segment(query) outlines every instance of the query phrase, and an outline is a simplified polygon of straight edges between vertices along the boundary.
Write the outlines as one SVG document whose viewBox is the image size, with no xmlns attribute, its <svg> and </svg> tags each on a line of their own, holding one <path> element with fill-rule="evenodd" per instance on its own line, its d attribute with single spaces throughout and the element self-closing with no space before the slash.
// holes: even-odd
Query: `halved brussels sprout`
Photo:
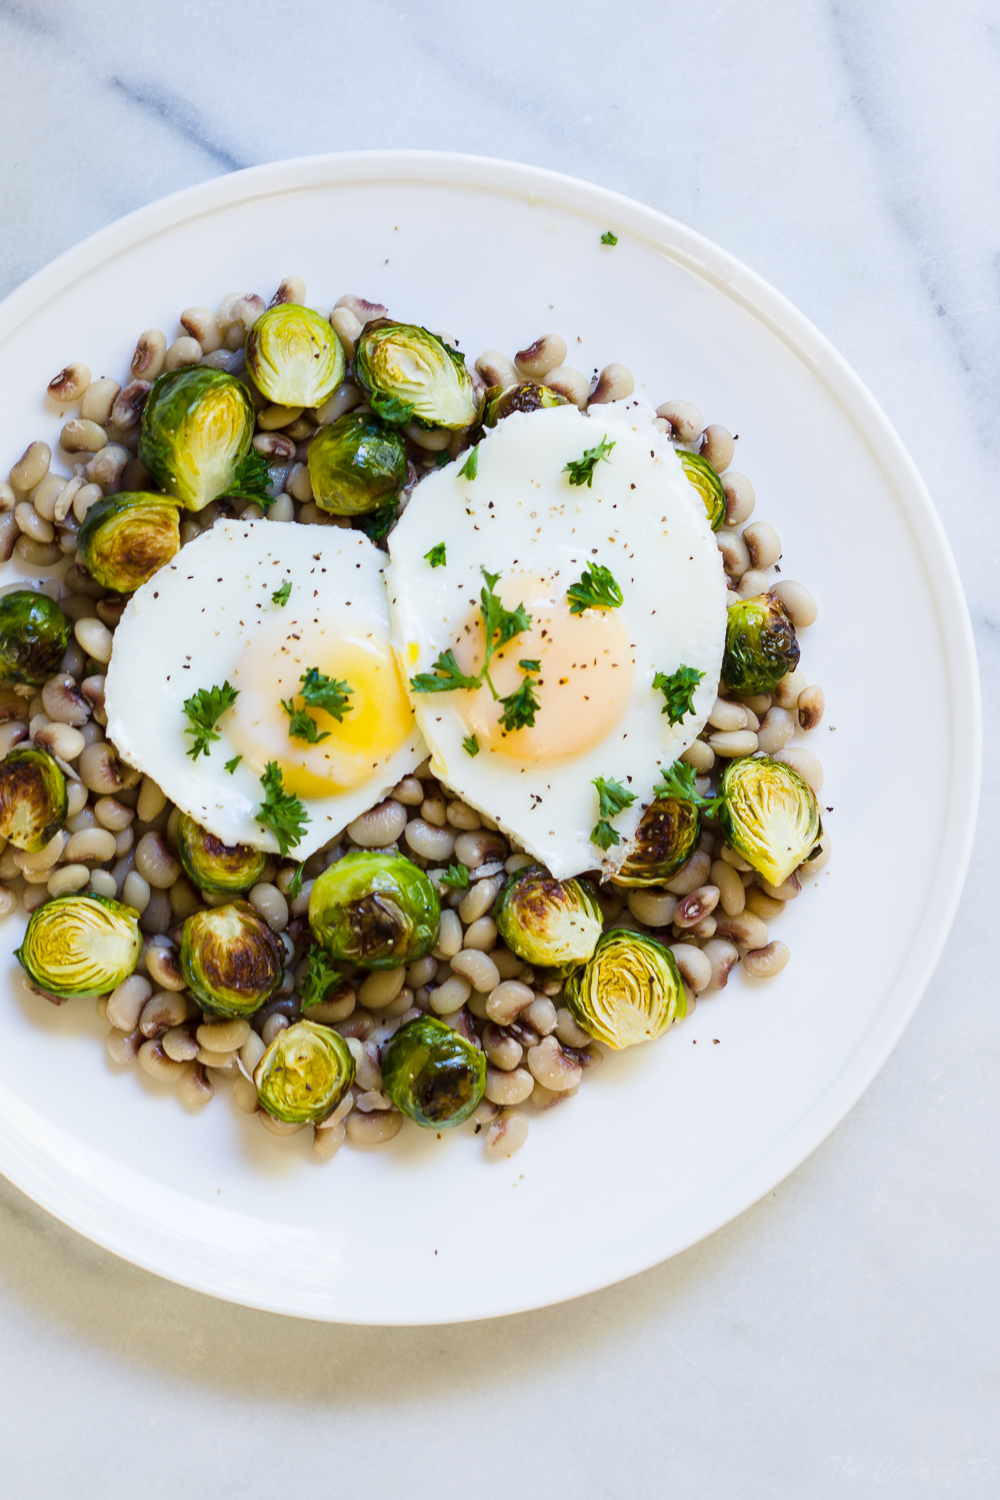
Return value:
<svg viewBox="0 0 1000 1500">
<path fill-rule="evenodd" d="M 181 814 L 177 826 L 177 853 L 185 872 L 196 886 L 203 891 L 240 893 L 247 890 L 259 880 L 264 869 L 267 857 L 263 852 L 243 845 L 227 846 L 186 814 Z"/>
<path fill-rule="evenodd" d="M 514 872 L 507 880 L 495 901 L 494 915 L 500 935 L 511 950 L 531 964 L 562 969 L 586 962 L 594 951 L 604 923 L 601 909 L 591 890 L 579 880 L 556 881 L 542 866 L 533 865 Z"/>
<path fill-rule="evenodd" d="M 683 449 L 677 449 L 678 455 L 687 477 L 698 492 L 703 502 L 713 531 L 718 531 L 725 521 L 726 513 L 726 495 L 720 478 L 706 458 Z"/>
<path fill-rule="evenodd" d="M 490 387 L 486 393 L 483 415 L 483 425 L 492 429 L 499 421 L 516 412 L 530 412 L 566 404 L 565 398 L 546 386 L 529 381 L 524 381 L 506 389 L 500 386 Z"/>
<path fill-rule="evenodd" d="M 40 747 L 18 746 L 9 752 L 0 764 L 0 834 L 14 846 L 28 853 L 35 853 L 44 848 L 64 824 L 67 813 L 67 791 L 65 775 L 53 756 Z"/>
<path fill-rule="evenodd" d="M 71 624 L 59 606 L 45 594 L 29 589 L 16 589 L 0 597 L 0 678 L 37 687 L 42 686 L 57 672 L 70 638 Z"/>
<path fill-rule="evenodd" d="M 420 1016 L 413 1019 L 397 1030 L 386 1047 L 382 1065 L 382 1087 L 396 1108 L 423 1127 L 437 1129 L 456 1127 L 470 1117 L 484 1096 L 487 1066 L 485 1054 L 444 1022 L 430 1016 Z"/>
<path fill-rule="evenodd" d="M 581 1027 L 596 1039 L 617 1050 L 657 1039 L 675 1021 L 687 1015 L 687 998 L 676 962 L 670 950 L 650 935 L 614 927 L 602 935 L 587 966 L 570 975 L 565 990 L 566 1003 Z"/>
<path fill-rule="evenodd" d="M 179 957 L 181 970 L 188 985 L 204 1008 L 221 1015 L 236 1017 L 251 1015 L 270 999 L 282 982 L 285 956 L 283 946 L 262 917 L 244 900 L 194 913 L 184 921 Z"/>
<path fill-rule="evenodd" d="M 43 990 L 63 998 L 79 998 L 109 993 L 133 973 L 142 949 L 138 912 L 110 898 L 88 893 L 67 895 L 50 900 L 32 913 L 17 958 L 30 978 Z"/>
<path fill-rule="evenodd" d="M 296 304 L 284 303 L 265 311 L 248 333 L 245 346 L 248 367 L 256 385 L 271 402 L 284 406 L 313 408 L 322 405 L 343 381 L 346 365 L 343 348 L 330 323 L 316 311 Z"/>
<path fill-rule="evenodd" d="M 290 1123 L 318 1123 L 335 1108 L 353 1082 L 355 1074 L 354 1059 L 345 1039 L 333 1029 L 307 1020 L 301 1020 L 279 1032 L 263 1055 L 254 1073 L 259 1102 L 265 1111 L 276 1119 Z"/>
<path fill-rule="evenodd" d="M 792 622 L 780 600 L 774 594 L 765 593 L 735 604 L 728 610 L 725 651 L 721 674 L 722 683 L 737 693 L 753 695 L 771 692 L 784 675 L 795 670 L 799 662 L 800 650 Z"/>
<path fill-rule="evenodd" d="M 138 455 L 155 480 L 186 508 L 196 512 L 231 489 L 238 477 L 239 466 L 250 450 L 254 427 L 254 409 L 246 387 L 230 374 L 200 364 L 161 374 L 153 384 L 143 412 Z"/>
<path fill-rule="evenodd" d="M 701 829 L 701 818 L 697 805 L 691 800 L 670 797 L 654 800 L 643 814 L 628 856 L 613 878 L 614 883 L 626 887 L 641 887 L 658 885 L 670 878 L 687 859 L 697 846 Z"/>
<path fill-rule="evenodd" d="M 818 805 L 812 790 L 800 775 L 789 766 L 765 756 L 740 758 L 731 761 L 720 782 L 719 793 L 723 799 L 719 814 L 721 827 L 728 843 L 773 885 L 781 885 L 808 856 L 820 838 L 822 830 Z"/>
<path fill-rule="evenodd" d="M 371 969 L 393 969 L 427 955 L 436 942 L 440 919 L 440 906 L 436 892 L 424 872 L 403 855 L 360 850 L 348 853 L 316 878 L 310 897 L 309 922 L 313 934 L 333 958 Z"/>
<path fill-rule="evenodd" d="M 408 467 L 406 448 L 400 433 L 373 414 L 348 413 L 320 429 L 308 447 L 307 460 L 314 501 L 322 509 L 335 515 L 352 516 L 374 512 L 396 497 L 406 482 Z"/>
<path fill-rule="evenodd" d="M 161 495 L 131 491 L 106 497 L 88 510 L 78 535 L 78 548 L 82 561 L 93 578 L 105 587 L 120 593 L 132 593 L 176 555 L 180 548 L 178 504 Z"/>
<path fill-rule="evenodd" d="M 405 426 L 415 419 L 428 426 L 455 431 L 472 425 L 479 413 L 479 402 L 463 356 L 425 328 L 379 319 L 366 324 L 356 343 L 354 361 L 355 377 L 368 395 L 373 410 L 386 421 Z"/>
</svg>

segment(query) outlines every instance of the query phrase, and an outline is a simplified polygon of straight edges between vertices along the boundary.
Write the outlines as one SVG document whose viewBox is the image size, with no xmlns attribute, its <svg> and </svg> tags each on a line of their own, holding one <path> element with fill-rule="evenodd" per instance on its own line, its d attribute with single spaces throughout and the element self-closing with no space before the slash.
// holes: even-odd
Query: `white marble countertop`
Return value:
<svg viewBox="0 0 1000 1500">
<path fill-rule="evenodd" d="M 394 1492 L 461 1500 L 477 1489 L 528 1496 L 699 1495 L 703 1500 L 880 1493 L 998 1493 L 1000 1450 L 997 1422 L 998 1020 L 995 979 L 982 954 L 996 902 L 980 887 L 998 831 L 996 685 L 1000 543 L 981 519 L 995 505 L 1000 322 L 997 148 L 1000 20 L 985 0 L 726 0 L 702 6 L 671 0 L 626 0 L 614 8 L 511 0 L 498 13 L 450 0 L 346 6 L 303 0 L 293 8 L 187 0 L 156 8 L 78 0 L 0 0 L 0 295 L 89 232 L 165 192 L 245 165 L 328 149 L 405 145 L 464 150 L 540 163 L 606 184 L 663 209 L 733 251 L 800 305 L 862 374 L 910 447 L 934 495 L 961 567 L 981 653 L 988 753 L 980 837 L 954 934 L 922 1007 L 881 1075 L 835 1134 L 777 1191 L 712 1238 L 646 1275 L 572 1304 L 495 1323 L 426 1330 L 368 1330 L 301 1323 L 225 1305 L 165 1283 L 93 1248 L 0 1181 L 0 1433 L 5 1493 L 39 1500 L 144 1495 Z M 897 704 L 901 726 L 916 726 L 934 704 Z"/>
</svg>

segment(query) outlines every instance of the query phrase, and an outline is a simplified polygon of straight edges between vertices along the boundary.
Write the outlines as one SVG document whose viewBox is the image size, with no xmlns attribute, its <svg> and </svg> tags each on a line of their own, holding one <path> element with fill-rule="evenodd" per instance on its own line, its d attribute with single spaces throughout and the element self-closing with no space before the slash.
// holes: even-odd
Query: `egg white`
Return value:
<svg viewBox="0 0 1000 1500">
<path fill-rule="evenodd" d="M 302 620 L 348 619 L 361 634 L 389 644 L 389 621 L 383 572 L 384 556 L 363 533 L 333 526 L 222 521 L 193 541 L 133 595 L 116 630 L 106 682 L 107 735 L 126 762 L 153 779 L 171 801 L 225 843 L 277 851 L 277 841 L 256 821 L 263 797 L 260 781 L 244 760 L 231 775 L 224 768 L 236 751 L 223 716 L 208 756 L 192 760 L 183 701 L 199 690 L 232 681 L 242 651 L 260 635 L 284 626 L 292 640 Z M 427 753 L 417 726 L 364 783 L 329 797 L 301 797 L 310 822 L 291 856 L 301 861 L 320 848 L 421 762 Z M 293 584 L 286 606 L 272 603 L 272 594 L 287 580 Z"/>
<path fill-rule="evenodd" d="M 472 757 L 462 748 L 469 729 L 461 714 L 463 691 L 413 695 L 415 714 L 431 752 L 433 771 L 479 811 L 485 813 L 561 879 L 600 866 L 608 874 L 621 864 L 659 773 L 694 742 L 716 699 L 725 636 L 726 588 L 721 558 L 703 506 L 668 439 L 652 425 L 653 411 L 645 402 L 631 400 L 581 413 L 573 405 L 509 416 L 480 443 L 476 479 L 465 478 L 454 463 L 424 479 L 389 539 L 391 562 L 386 574 L 394 645 L 407 678 L 433 670 L 437 655 L 455 644 L 483 583 L 483 566 L 512 586 L 519 572 L 553 575 L 562 591 L 595 561 L 610 569 L 625 595 L 620 611 L 634 659 L 628 705 L 618 724 L 597 743 L 556 763 L 524 762 L 484 749 Z M 636 804 L 612 820 L 623 842 L 603 854 L 590 840 L 599 816 L 594 777 L 618 780 L 636 795 Z M 693 695 L 693 710 L 676 726 L 669 726 L 662 693 L 652 687 L 657 669 L 669 674 L 682 664 L 704 673 Z M 591 487 L 571 485 L 565 467 L 604 438 L 616 444 L 606 461 L 597 462 Z M 424 555 L 442 540 L 446 544 L 447 564 L 433 568 Z M 545 689 L 539 688 L 540 718 L 545 714 Z"/>
</svg>

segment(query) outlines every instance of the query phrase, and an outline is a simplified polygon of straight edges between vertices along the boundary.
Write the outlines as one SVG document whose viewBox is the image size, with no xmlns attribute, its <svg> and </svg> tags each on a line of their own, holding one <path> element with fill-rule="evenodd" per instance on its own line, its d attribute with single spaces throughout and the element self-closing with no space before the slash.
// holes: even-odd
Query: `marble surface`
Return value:
<svg viewBox="0 0 1000 1500">
<path fill-rule="evenodd" d="M 908 443 L 935 497 L 964 577 L 982 659 L 987 749 L 980 837 L 955 931 L 923 1005 L 882 1074 L 835 1134 L 777 1191 L 708 1241 L 637 1279 L 568 1305 L 487 1325 L 396 1331 L 314 1326 L 217 1303 L 155 1279 L 90 1246 L 0 1182 L 0 1446 L 8 1495 L 175 1495 L 194 1485 L 224 1496 L 303 1492 L 465 1497 L 472 1489 L 537 1496 L 695 1495 L 703 1499 L 895 1493 L 997 1494 L 999 1476 L 996 1254 L 999 1032 L 995 974 L 983 946 L 995 918 L 988 859 L 998 835 L 996 698 L 1000 548 L 992 518 L 997 460 L 1000 20 L 987 0 L 720 0 L 699 7 L 673 0 L 625 0 L 614 8 L 509 0 L 493 27 L 482 8 L 447 0 L 341 5 L 303 0 L 294 8 L 184 0 L 154 9 L 113 1 L 0 0 L 0 294 L 91 231 L 163 193 L 249 164 L 321 150 L 403 145 L 468 150 L 551 166 L 618 188 L 694 226 L 742 258 L 800 305 L 858 369 Z M 901 750 L 935 703 L 897 703 Z"/>
</svg>

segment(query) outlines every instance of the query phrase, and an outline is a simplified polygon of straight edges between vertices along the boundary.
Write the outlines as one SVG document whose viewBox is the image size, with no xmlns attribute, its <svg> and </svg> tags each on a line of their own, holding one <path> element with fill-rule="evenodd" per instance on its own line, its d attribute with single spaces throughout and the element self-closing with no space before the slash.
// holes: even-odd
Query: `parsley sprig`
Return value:
<svg viewBox="0 0 1000 1500">
<path fill-rule="evenodd" d="M 271 598 L 273 603 L 282 607 L 287 604 L 291 593 L 292 585 L 291 580 L 286 580 L 277 590 L 272 593 Z"/>
<path fill-rule="evenodd" d="M 469 885 L 469 868 L 463 863 L 452 863 L 440 878 L 440 884 L 453 889 L 467 889 Z"/>
<path fill-rule="evenodd" d="M 610 229 L 601 234 L 600 240 L 602 244 L 612 246 L 617 245 L 619 239 Z"/>
<path fill-rule="evenodd" d="M 433 569 L 447 564 L 446 545 L 444 542 L 440 542 L 432 547 L 424 557 Z"/>
<path fill-rule="evenodd" d="M 465 462 L 458 472 L 460 476 L 472 481 L 476 480 L 478 469 L 478 445 L 472 448 Z"/>
<path fill-rule="evenodd" d="M 480 752 L 480 746 L 476 734 L 471 734 L 463 739 L 462 746 L 468 756 L 475 757 Z"/>
<path fill-rule="evenodd" d="M 304 709 L 296 709 L 293 699 L 281 700 L 281 706 L 289 717 L 288 737 L 302 740 L 310 744 L 317 744 L 331 736 L 329 731 L 319 731 L 317 721 Z"/>
<path fill-rule="evenodd" d="M 685 716 L 692 711 L 694 695 L 698 685 L 704 676 L 704 672 L 682 665 L 673 673 L 668 675 L 659 671 L 654 675 L 653 688 L 662 692 L 666 701 L 660 713 L 668 714 L 668 721 L 671 726 L 681 722 Z"/>
<path fill-rule="evenodd" d="M 503 706 L 503 713 L 500 721 L 503 728 L 509 732 L 525 727 L 533 727 L 540 704 L 534 693 L 536 681 L 532 674 L 537 674 L 540 670 L 540 661 L 531 659 L 521 659 L 518 664 L 524 675 L 520 687 L 510 694 L 499 700 Z"/>
<path fill-rule="evenodd" d="M 474 690 L 486 682 L 495 701 L 501 701 L 489 676 L 489 665 L 496 652 L 530 627 L 533 618 L 520 603 L 514 611 L 506 610 L 494 590 L 501 574 L 492 574 L 481 568 L 486 584 L 480 591 L 480 608 L 484 626 L 486 645 L 484 665 L 477 674 L 471 675 L 462 672 L 451 648 L 442 652 L 434 662 L 432 672 L 418 674 L 410 679 L 411 690 L 418 693 L 444 692 L 459 689 Z"/>
<path fill-rule="evenodd" d="M 614 440 L 609 443 L 606 436 L 593 448 L 585 451 L 581 459 L 566 463 L 563 472 L 568 472 L 570 485 L 592 487 L 594 471 L 598 462 L 602 460 L 608 461 L 607 456 L 615 446 Z"/>
<path fill-rule="evenodd" d="M 324 1002 L 331 990 L 339 985 L 342 976 L 325 951 L 320 946 L 315 946 L 309 951 L 307 972 L 299 987 L 300 1005 L 303 1012 Z"/>
<path fill-rule="evenodd" d="M 273 834 L 278 843 L 281 856 L 287 855 L 288 851 L 299 844 L 310 819 L 300 799 L 284 791 L 281 771 L 277 762 L 271 761 L 266 764 L 264 775 L 260 779 L 265 795 L 265 799 L 257 814 L 257 822 Z"/>
<path fill-rule="evenodd" d="M 580 615 L 588 608 L 612 609 L 620 607 L 623 602 L 622 591 L 608 568 L 594 563 L 589 570 L 584 570 L 579 581 L 567 588 L 567 598 L 570 602 L 570 615 Z"/>
<path fill-rule="evenodd" d="M 273 502 L 273 498 L 267 492 L 270 482 L 269 467 L 265 457 L 251 448 L 238 463 L 234 472 L 232 483 L 221 498 L 232 497 L 252 500 L 266 510 Z"/>
<path fill-rule="evenodd" d="M 185 732 L 196 736 L 187 753 L 195 760 L 202 754 L 208 757 L 210 744 L 221 737 L 216 731 L 216 725 L 220 717 L 235 703 L 238 693 L 227 680 L 222 685 L 200 690 L 184 701 L 183 710 L 190 722 Z"/>
<path fill-rule="evenodd" d="M 319 672 L 318 668 L 310 667 L 300 679 L 301 687 L 301 696 L 306 706 L 319 708 L 331 714 L 338 722 L 342 722 L 344 715 L 351 711 L 352 706 L 348 700 L 352 690 L 346 681 L 337 680 Z"/>
<path fill-rule="evenodd" d="M 720 796 L 712 797 L 704 797 L 699 794 L 696 787 L 696 772 L 694 767 L 683 761 L 677 760 L 668 768 L 661 772 L 661 780 L 653 789 L 654 797 L 658 799 L 672 799 L 692 802 L 706 816 L 711 817 L 717 812 L 724 799 Z"/>
<path fill-rule="evenodd" d="M 597 790 L 599 799 L 599 820 L 590 836 L 591 842 L 604 851 L 620 843 L 620 835 L 611 825 L 609 820 L 631 806 L 636 800 L 636 795 L 614 780 L 597 777 L 592 783 Z"/>
</svg>

